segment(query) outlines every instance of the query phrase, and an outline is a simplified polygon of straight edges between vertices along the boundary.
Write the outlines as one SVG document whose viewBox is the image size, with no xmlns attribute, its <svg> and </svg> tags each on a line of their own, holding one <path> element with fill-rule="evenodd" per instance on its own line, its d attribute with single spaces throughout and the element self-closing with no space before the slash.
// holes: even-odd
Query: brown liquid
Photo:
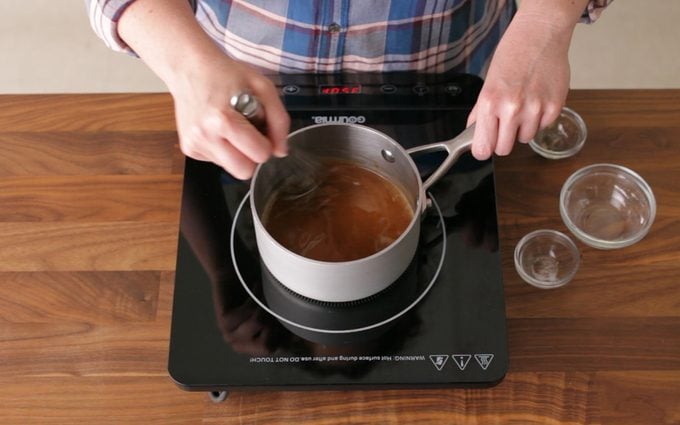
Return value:
<svg viewBox="0 0 680 425">
<path fill-rule="evenodd" d="M 414 212 L 401 190 L 382 176 L 368 169 L 348 161 L 325 160 L 323 164 L 324 176 L 318 188 L 303 197 L 291 200 L 277 194 L 285 193 L 285 188 L 274 194 L 266 206 L 262 221 L 269 234 L 277 241 L 291 251 L 308 258 L 323 261 L 334 262 L 349 261 L 369 256 L 388 246 L 402 234 L 413 219 Z"/>
</svg>

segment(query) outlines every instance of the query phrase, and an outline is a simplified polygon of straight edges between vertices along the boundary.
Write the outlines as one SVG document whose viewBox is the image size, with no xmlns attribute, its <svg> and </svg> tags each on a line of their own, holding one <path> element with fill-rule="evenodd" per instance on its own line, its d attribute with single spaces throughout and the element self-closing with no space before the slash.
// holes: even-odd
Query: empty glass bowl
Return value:
<svg viewBox="0 0 680 425">
<path fill-rule="evenodd" d="M 595 164 L 580 169 L 570 176 L 562 187 L 560 198 L 560 212 L 563 220 L 571 232 L 587 245 L 601 249 L 610 249 L 626 247 L 642 239 L 648 232 L 654 220 L 656 212 L 656 202 L 650 186 L 638 174 L 627 168 L 612 164 Z"/>
<path fill-rule="evenodd" d="M 552 124 L 545 128 L 540 130 L 529 144 L 534 151 L 545 158 L 554 159 L 559 159 L 572 156 L 582 149 L 587 136 L 587 130 L 586 125 L 581 116 L 571 109 L 563 107 L 559 117 Z"/>
<path fill-rule="evenodd" d="M 538 230 L 525 235 L 518 243 L 515 249 L 514 256 L 515 267 L 519 275 L 528 283 L 536 287 L 544 289 L 556 288 L 564 285 L 572 279 L 578 269 L 580 261 L 578 248 L 568 236 L 555 230 Z"/>
</svg>

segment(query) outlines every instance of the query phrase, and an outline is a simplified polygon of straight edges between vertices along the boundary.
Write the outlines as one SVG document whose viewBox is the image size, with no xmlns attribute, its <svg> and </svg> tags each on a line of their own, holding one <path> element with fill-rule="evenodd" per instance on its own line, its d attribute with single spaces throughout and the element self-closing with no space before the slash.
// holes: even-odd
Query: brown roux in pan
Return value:
<svg viewBox="0 0 680 425">
<path fill-rule="evenodd" d="M 403 233 L 413 219 L 414 212 L 403 192 L 394 184 L 375 172 L 352 162 L 337 160 L 323 160 L 324 177 L 319 186 L 312 192 L 296 199 L 285 196 L 285 188 L 274 193 L 266 205 L 262 220 L 266 229 L 273 238 L 292 252 L 311 259 L 330 262 L 350 261 L 369 256 L 387 247 Z"/>
</svg>

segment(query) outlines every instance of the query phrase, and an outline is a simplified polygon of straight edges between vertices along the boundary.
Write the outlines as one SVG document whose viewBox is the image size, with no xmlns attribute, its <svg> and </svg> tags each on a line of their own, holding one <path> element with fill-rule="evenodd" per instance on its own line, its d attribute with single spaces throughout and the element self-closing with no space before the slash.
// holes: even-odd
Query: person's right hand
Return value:
<svg viewBox="0 0 680 425">
<path fill-rule="evenodd" d="M 185 0 L 135 0 L 123 13 L 118 22 L 118 33 L 122 40 L 128 44 L 167 85 L 175 101 L 175 109 L 180 148 L 184 154 L 195 159 L 214 162 L 238 179 L 247 179 L 251 177 L 257 164 L 265 162 L 271 155 L 282 156 L 287 155 L 287 138 L 290 120 L 279 98 L 274 85 L 257 71 L 226 56 L 197 22 L 189 3 Z M 263 108 L 266 119 L 267 135 L 262 135 L 238 112 L 233 109 L 230 103 L 231 97 L 243 92 L 248 92 L 256 97 Z"/>
<path fill-rule="evenodd" d="M 184 154 L 194 159 L 213 162 L 238 179 L 247 179 L 252 176 L 257 164 L 265 162 L 272 155 L 279 157 L 287 155 L 287 139 L 290 123 L 290 119 L 280 100 L 276 89 L 272 82 L 250 67 L 231 59 L 220 53 L 192 68 L 169 86 L 175 102 L 175 110 L 180 147 Z M 267 134 L 262 134 L 240 113 L 233 109 L 230 103 L 231 97 L 241 92 L 248 92 L 258 99 L 265 112 Z"/>
</svg>

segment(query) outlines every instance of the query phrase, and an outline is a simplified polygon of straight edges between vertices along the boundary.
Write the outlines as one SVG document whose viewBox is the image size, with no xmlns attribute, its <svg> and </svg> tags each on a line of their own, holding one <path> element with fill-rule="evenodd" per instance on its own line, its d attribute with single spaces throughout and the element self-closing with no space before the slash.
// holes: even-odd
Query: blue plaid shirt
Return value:
<svg viewBox="0 0 680 425">
<path fill-rule="evenodd" d="M 192 2 L 197 20 L 206 32 L 229 56 L 268 71 L 288 73 L 324 73 L 344 71 L 385 72 L 394 71 L 444 72 L 453 71 L 484 75 L 494 49 L 511 20 L 516 8 L 514 0 L 417 0 L 413 1 L 377 0 L 197 0 Z M 123 11 L 133 0 L 86 0 L 92 25 L 99 36 L 114 50 L 132 52 L 117 34 L 117 22 Z M 584 14 L 584 20 L 593 20 L 609 0 L 593 0 Z"/>
</svg>

